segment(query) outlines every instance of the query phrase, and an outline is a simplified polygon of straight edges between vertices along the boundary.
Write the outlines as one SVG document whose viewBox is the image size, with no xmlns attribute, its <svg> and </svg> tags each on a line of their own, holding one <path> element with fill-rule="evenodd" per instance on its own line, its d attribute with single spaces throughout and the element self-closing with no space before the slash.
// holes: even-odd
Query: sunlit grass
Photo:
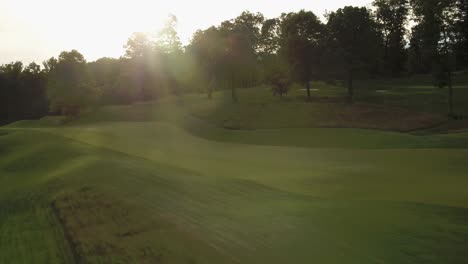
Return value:
<svg viewBox="0 0 468 264">
<path fill-rule="evenodd" d="M 2 238 L 18 242 L 0 244 L 1 259 L 11 263 L 31 262 L 30 256 L 37 263 L 68 263 L 74 258 L 92 263 L 112 262 L 137 263 L 302 263 L 373 263 L 377 262 L 404 263 L 462 263 L 466 258 L 468 206 L 466 164 L 468 134 L 416 136 L 402 133 L 358 129 L 316 128 L 312 127 L 282 128 L 285 119 L 278 115 L 262 116 L 272 127 L 276 116 L 279 128 L 241 130 L 225 129 L 216 116 L 220 113 L 209 113 L 208 109 L 223 111 L 228 119 L 246 116 L 234 110 L 269 104 L 272 99 L 263 88 L 239 92 L 241 103 L 234 105 L 220 93 L 216 93 L 212 101 L 197 95 L 129 106 L 109 106 L 86 114 L 80 119 L 63 125 L 58 118 L 46 118 L 39 121 L 24 121 L 1 129 L 0 154 L 9 153 L 0 160 L 0 200 L 3 204 L 0 217 L 0 231 Z M 284 117 L 295 117 L 285 110 L 292 105 L 315 108 L 317 103 L 305 103 L 291 94 L 291 101 L 276 98 L 278 112 L 286 111 Z M 258 128 L 265 125 L 252 123 Z"/>
</svg>

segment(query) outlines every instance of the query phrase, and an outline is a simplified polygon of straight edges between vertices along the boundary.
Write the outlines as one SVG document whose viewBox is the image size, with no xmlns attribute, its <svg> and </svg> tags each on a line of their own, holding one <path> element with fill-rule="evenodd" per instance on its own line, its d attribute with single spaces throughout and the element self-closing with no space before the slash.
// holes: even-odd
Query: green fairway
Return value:
<svg viewBox="0 0 468 264">
<path fill-rule="evenodd" d="M 0 209 L 0 264 L 468 264 L 468 0 L 250 1 L 75 1 L 72 6 L 63 1 L 0 1 Z"/>
<path fill-rule="evenodd" d="M 285 101 L 276 108 L 265 104 L 261 96 L 236 106 L 225 104 L 222 93 L 216 93 L 213 102 L 196 95 L 154 103 L 105 107 L 89 113 L 76 122 L 60 125 L 59 118 L 48 118 L 38 121 L 23 121 L 0 129 L 0 263 L 353 263 L 465 263 L 468 259 L 468 162 L 468 133 L 418 136 L 411 134 L 364 129 L 312 127 L 299 120 L 305 115 L 324 106 L 320 102 L 309 105 L 295 101 Z M 225 119 L 231 124 L 237 119 L 248 122 L 234 125 L 251 130 L 226 129 Z M 288 107 L 310 109 L 293 120 Z M 269 118 L 255 112 L 259 105 L 278 115 Z M 319 114 L 310 118 L 320 123 L 324 120 Z M 252 90 L 245 93 L 259 93 L 264 90 Z"/>
</svg>

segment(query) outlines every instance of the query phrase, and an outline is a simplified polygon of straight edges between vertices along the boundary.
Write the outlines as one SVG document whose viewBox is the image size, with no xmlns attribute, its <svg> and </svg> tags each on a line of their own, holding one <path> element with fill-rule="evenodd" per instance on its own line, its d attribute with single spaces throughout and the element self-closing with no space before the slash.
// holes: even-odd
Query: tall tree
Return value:
<svg viewBox="0 0 468 264">
<path fill-rule="evenodd" d="M 289 81 L 290 78 L 288 69 L 282 72 L 282 69 L 287 69 L 287 62 L 285 63 L 283 57 L 279 56 L 278 52 L 280 48 L 281 32 L 281 17 L 264 20 L 262 26 L 260 36 L 260 41 L 258 51 L 259 65 L 260 63 L 261 81 L 264 83 L 270 83 L 275 87 L 274 83 L 279 83 L 275 80 L 281 79 Z M 276 87 L 280 87 L 277 84 Z"/>
<path fill-rule="evenodd" d="M 376 60 L 382 40 L 379 32 L 377 23 L 373 19 L 370 10 L 364 7 L 355 7 L 347 6 L 329 14 L 328 15 L 329 47 L 335 49 L 327 54 L 333 54 L 334 58 L 338 65 L 347 75 L 348 99 L 352 103 L 354 95 L 353 80 L 355 72 L 359 70 L 363 70 L 369 72 L 376 64 Z"/>
<path fill-rule="evenodd" d="M 155 42 L 156 48 L 164 53 L 172 53 L 181 52 L 182 48 L 182 45 L 178 36 L 176 29 L 178 21 L 177 16 L 170 14 L 163 28 L 159 32 L 156 37 L 156 41 Z"/>
<path fill-rule="evenodd" d="M 248 50 L 251 43 L 247 37 L 237 30 L 237 29 L 233 23 L 228 21 L 222 23 L 220 27 L 220 31 L 223 36 L 224 52 L 223 58 L 224 78 L 229 81 L 229 85 L 231 89 L 231 96 L 233 103 L 237 103 L 238 99 L 236 91 L 236 86 L 240 84 L 240 80 L 242 80 L 242 74 L 243 72 L 241 66 L 245 63 L 248 56 Z"/>
<path fill-rule="evenodd" d="M 232 30 L 229 34 L 227 44 L 228 50 L 232 51 L 228 55 L 231 61 L 236 64 L 235 71 L 235 77 L 239 86 L 246 87 L 256 85 L 258 78 L 258 70 L 259 64 L 258 57 L 261 41 L 261 30 L 264 20 L 264 16 L 260 13 L 253 13 L 245 11 L 233 20 L 233 26 Z"/>
<path fill-rule="evenodd" d="M 238 101 L 236 90 L 237 86 L 244 86 L 252 85 L 256 78 L 257 54 L 257 47 L 259 39 L 259 32 L 261 24 L 263 20 L 263 16 L 259 15 L 255 15 L 245 12 L 235 19 L 223 22 L 218 28 L 221 39 L 220 46 L 221 44 L 224 50 L 222 58 L 223 78 L 228 80 L 231 91 L 231 96 L 234 103 Z"/>
<path fill-rule="evenodd" d="M 182 45 L 178 36 L 176 29 L 178 21 L 176 16 L 171 14 L 168 18 L 164 26 L 157 35 L 155 41 L 156 56 L 159 60 L 159 64 L 160 78 L 164 87 L 170 92 L 177 95 L 179 91 L 179 84 L 181 81 L 181 70 L 185 68 L 186 64 L 182 61 L 184 60 Z"/>
<path fill-rule="evenodd" d="M 246 11 L 244 11 L 237 17 L 233 20 L 234 25 L 234 29 L 238 32 L 244 35 L 250 46 L 253 52 L 257 52 L 259 48 L 261 40 L 261 30 L 264 20 L 264 16 L 260 13 L 253 13 Z"/>
<path fill-rule="evenodd" d="M 86 62 L 82 54 L 75 50 L 68 52 L 65 51 L 60 54 L 55 65 L 49 69 L 48 80 L 48 96 L 50 100 L 53 111 L 61 112 L 64 115 L 71 117 L 78 115 L 82 110 L 92 102 L 96 95 L 94 88 L 90 81 L 89 75 Z M 54 58 L 48 61 L 55 61 Z"/>
<path fill-rule="evenodd" d="M 122 60 L 111 58 L 107 58 L 103 57 L 94 62 L 88 63 L 88 68 L 94 85 L 101 91 L 102 91 L 102 95 L 100 99 L 100 103 L 105 104 L 115 104 L 122 103 L 122 101 L 128 99 L 128 97 L 124 99 L 120 97 L 117 93 L 117 89 L 116 84 L 122 64 Z"/>
<path fill-rule="evenodd" d="M 409 9 L 409 5 L 408 0 L 376 0 L 372 3 L 376 9 L 376 18 L 381 30 L 384 39 L 383 46 L 383 53 L 384 51 L 383 59 L 385 71 L 390 73 L 393 76 L 399 76 L 402 71 L 403 71 L 405 63 L 405 52 L 406 40 L 405 42 L 406 24 L 408 19 Z"/>
<path fill-rule="evenodd" d="M 457 66 L 461 68 L 462 67 L 468 68 L 468 0 L 456 0 L 455 29 L 456 33 L 455 38 L 456 36 L 456 44 L 455 49 L 457 61 Z"/>
<path fill-rule="evenodd" d="M 296 79 L 305 84 L 308 99 L 311 99 L 310 83 L 313 72 L 315 72 L 319 69 L 320 59 L 320 53 L 325 34 L 325 27 L 313 12 L 301 10 L 297 13 L 290 13 L 284 16 L 281 26 L 281 47 L 280 51 L 287 59 L 289 61 L 290 67 Z"/>
<path fill-rule="evenodd" d="M 46 73 L 40 69 L 40 66 L 34 62 L 24 67 L 21 62 L 16 62 L 0 66 L 0 124 L 12 122 L 24 119 L 34 119 L 39 118 L 47 114 L 48 110 L 48 103 L 46 93 Z"/>
<path fill-rule="evenodd" d="M 5 122 L 11 122 L 17 120 L 19 117 L 18 110 L 19 112 L 18 104 L 19 106 L 20 92 L 20 82 L 21 74 L 23 70 L 23 65 L 20 61 L 0 66 L 0 103 L 1 116 L 0 121 Z"/>
<path fill-rule="evenodd" d="M 124 46 L 125 50 L 125 57 L 128 58 L 140 58 L 150 53 L 154 48 L 154 44 L 146 33 L 140 32 L 136 32 L 132 34 L 132 35 Z"/>
<path fill-rule="evenodd" d="M 281 28 L 280 27 L 281 23 L 280 18 L 275 18 L 271 19 L 268 19 L 264 21 L 261 29 L 259 45 L 259 52 L 261 55 L 261 57 L 266 57 L 264 56 L 272 55 L 277 53 L 280 47 L 280 37 L 281 31 L 280 33 Z"/>
<path fill-rule="evenodd" d="M 207 87 L 208 98 L 211 98 L 212 93 L 222 76 L 223 67 L 222 62 L 225 51 L 225 48 L 223 44 L 224 41 L 218 28 L 213 26 L 205 30 L 200 30 L 196 32 L 187 48 L 187 51 L 190 55 L 197 62 L 196 65 L 192 71 L 197 73 L 198 80 L 202 86 Z"/>
<path fill-rule="evenodd" d="M 423 27 L 419 24 L 417 24 L 412 27 L 410 37 L 408 51 L 408 69 L 409 73 L 414 74 L 424 74 L 430 72 L 431 68 L 430 56 L 427 56 L 428 53 L 424 43 L 423 42 Z"/>
<path fill-rule="evenodd" d="M 454 60 L 453 56 L 457 42 L 457 0 L 411 0 L 411 4 L 415 15 L 415 19 L 420 29 L 421 44 L 423 52 L 423 56 L 426 56 L 431 63 L 434 81 L 437 86 L 442 87 L 448 85 L 448 100 L 449 116 L 454 116 L 453 95 L 452 73 L 454 65 Z"/>
<path fill-rule="evenodd" d="M 449 116 L 455 117 L 453 98 L 453 94 L 452 71 L 455 66 L 454 59 L 454 55 L 456 51 L 457 41 L 460 39 L 457 39 L 457 27 L 456 29 L 457 17 L 456 19 L 457 13 L 455 3 L 449 3 L 442 13 L 441 22 L 441 41 L 439 45 L 440 53 L 442 53 L 442 62 L 443 68 L 446 73 L 447 82 L 449 93 L 449 98 L 448 102 L 449 106 Z"/>
<path fill-rule="evenodd" d="M 162 46 L 158 47 L 155 38 L 146 33 L 136 32 L 128 40 L 125 46 L 126 50 L 126 55 L 124 60 L 122 60 L 119 77 L 117 84 L 118 89 L 122 95 L 126 93 L 129 97 L 128 103 L 136 100 L 143 101 L 154 100 L 159 94 L 164 87 L 162 76 L 164 69 L 163 68 L 162 59 L 166 46 Z M 132 88 L 132 90 L 128 90 L 128 86 Z M 163 41 L 158 44 L 162 45 Z"/>
<path fill-rule="evenodd" d="M 41 70 L 40 66 L 34 62 L 33 62 L 26 66 L 21 75 L 21 87 L 22 93 L 21 97 L 23 113 L 23 118 L 32 119 L 39 118 L 46 115 L 48 111 L 48 103 L 46 87 L 47 83 L 47 76 L 45 71 Z"/>
</svg>

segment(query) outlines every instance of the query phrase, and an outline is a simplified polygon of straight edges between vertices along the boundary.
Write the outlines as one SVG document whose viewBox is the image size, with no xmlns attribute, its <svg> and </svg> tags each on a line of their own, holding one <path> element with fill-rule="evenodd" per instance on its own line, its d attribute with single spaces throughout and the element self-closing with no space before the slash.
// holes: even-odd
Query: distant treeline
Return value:
<svg viewBox="0 0 468 264">
<path fill-rule="evenodd" d="M 291 83 L 303 84 L 310 98 L 310 80 L 343 80 L 348 90 L 348 98 L 351 103 L 354 94 L 353 79 L 358 78 L 398 77 L 414 74 L 432 74 L 435 87 L 449 87 L 449 95 L 453 94 L 451 76 L 453 71 L 468 68 L 468 0 L 374 0 L 372 9 L 348 6 L 326 14 L 326 23 L 322 22 L 313 12 L 303 10 L 298 12 L 284 13 L 280 17 L 267 19 L 260 13 L 244 12 L 235 18 L 204 30 L 197 30 L 188 46 L 182 46 L 175 29 L 177 21 L 176 16 L 170 16 L 164 28 L 157 34 L 134 33 L 125 45 L 126 55 L 118 59 L 104 58 L 88 63 L 78 51 L 62 52 L 58 57 L 47 60 L 42 68 L 35 63 L 25 66 L 18 62 L 0 66 L 0 122 L 10 122 L 21 119 L 37 118 L 51 112 L 75 117 L 86 107 L 103 104 L 128 104 L 133 102 L 157 99 L 165 95 L 194 91 L 204 91 L 210 97 L 214 89 L 231 89 L 233 102 L 237 101 L 236 88 L 267 84 L 272 86 L 275 94 L 284 95 Z M 452 115 L 451 105 L 449 111 Z"/>
</svg>

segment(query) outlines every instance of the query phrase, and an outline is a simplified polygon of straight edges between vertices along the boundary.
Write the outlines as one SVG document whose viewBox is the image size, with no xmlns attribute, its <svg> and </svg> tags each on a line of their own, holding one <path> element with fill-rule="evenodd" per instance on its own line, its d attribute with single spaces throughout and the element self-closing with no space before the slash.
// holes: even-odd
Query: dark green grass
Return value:
<svg viewBox="0 0 468 264">
<path fill-rule="evenodd" d="M 292 158 L 295 150 L 240 146 L 244 151 L 231 149 L 230 154 L 209 153 L 210 146 L 193 148 L 201 155 L 191 165 L 183 156 L 168 152 L 164 155 L 175 155 L 159 161 L 155 145 L 125 147 L 121 145 L 93 147 L 36 132 L 9 131 L 9 135 L 2 138 L 2 146 L 14 147 L 19 139 L 28 135 L 25 145 L 40 139 L 44 143 L 41 153 L 58 152 L 63 156 L 41 156 L 44 167 L 25 168 L 20 161 L 34 160 L 34 152 L 21 155 L 2 164 L 2 172 L 9 171 L 8 175 L 36 175 L 35 184 L 17 186 L 24 192 L 32 195 L 57 193 L 58 198 L 75 193 L 72 202 L 77 204 L 89 198 L 78 191 L 84 188 L 99 196 L 91 204 L 116 200 L 125 202 L 133 217 L 129 218 L 122 217 L 125 207 L 97 207 L 105 225 L 80 229 L 78 242 L 84 243 L 87 260 L 94 262 L 118 260 L 138 263 L 144 248 L 149 247 L 155 256 L 161 255 L 170 263 L 186 263 L 190 260 L 205 263 L 235 262 L 248 263 L 268 262 L 273 263 L 308 263 L 312 260 L 322 263 L 363 263 L 386 262 L 411 263 L 462 263 L 466 260 L 467 212 L 463 207 L 467 200 L 452 185 L 463 185 L 464 164 L 456 164 L 457 157 L 461 159 L 466 154 L 448 150 L 436 151 L 425 158 L 439 160 L 439 165 L 421 170 L 424 165 L 412 156 L 418 152 L 397 152 L 415 167 L 405 175 L 397 176 L 405 170 L 389 172 L 387 177 L 375 163 L 376 174 L 362 166 L 367 162 L 395 162 L 405 164 L 389 152 L 354 152 L 330 151 L 318 160 L 314 160 L 309 172 L 304 174 L 291 169 L 281 170 L 273 164 L 288 152 Z M 24 230 L 17 243 L 29 246 L 27 257 L 34 257 L 36 263 L 53 263 L 54 259 L 47 256 L 47 250 L 60 247 L 64 241 L 52 240 L 46 246 L 39 232 L 52 236 L 55 232 L 37 216 L 37 209 L 29 208 L 26 215 L 15 211 L 5 213 L 16 226 L 2 225 L 2 232 L 18 234 L 15 230 Z M 117 239 L 116 234 L 125 230 L 129 226 L 136 230 L 147 227 L 149 221 L 151 230 L 127 239 Z M 125 249 L 125 254 L 95 253 L 98 244 L 110 245 L 116 244 Z M 451 168 L 452 179 L 444 177 L 445 186 L 440 182 L 436 184 L 438 172 L 428 172 L 441 165 Z M 22 262 L 15 243 L 6 248 L 9 263 Z M 71 134 L 67 131 L 66 136 L 98 146 L 89 134 Z M 78 208 L 76 218 L 97 217 L 91 212 Z M 426 205 L 405 200 L 445 204 L 459 204 L 461 207 Z M 353 168 L 360 168 L 364 174 L 349 181 L 345 179 L 353 175 Z M 242 165 L 245 168 L 227 167 L 223 157 Z M 20 197 L 26 207 L 38 204 L 37 200 Z M 73 169 L 59 168 L 52 170 L 52 163 L 69 164 Z M 168 131 L 175 138 L 190 146 L 188 139 Z M 3 178 L 2 182 L 12 184 L 26 179 Z M 163 150 L 169 146 L 184 149 L 173 142 L 159 146 Z M 306 164 L 305 160 L 296 165 L 294 161 L 283 162 L 288 167 Z M 354 160 L 347 165 L 344 158 L 348 154 Z M 180 156 L 180 160 L 167 165 L 174 156 Z M 242 158 L 236 153 L 249 153 L 248 157 Z M 51 174 L 38 178 L 47 170 L 51 170 Z M 122 132 L 123 128 L 116 124 L 116 131 Z M 439 191 L 428 191 L 434 185 Z M 379 178 L 373 184 L 372 175 Z M 329 161 L 321 166 L 316 166 L 323 161 Z M 412 174 L 414 179 L 403 179 Z M 161 138 L 158 144 L 169 139 Z M 57 264 L 64 260 L 57 257 Z M 336 162 L 334 170 L 330 162 Z M 321 174 L 330 175 L 325 177 L 317 177 Z M 299 180 L 300 185 L 291 184 Z M 259 176 L 262 171 L 268 175 Z M 289 174 L 303 174 L 285 177 Z M 213 164 L 213 159 L 221 164 Z M 340 171 L 346 175 L 339 177 Z M 386 186 L 377 187 L 384 182 Z"/>
<path fill-rule="evenodd" d="M 434 87 L 431 77 L 427 75 L 417 75 L 409 77 L 389 79 L 385 80 L 375 80 L 357 81 L 356 86 L 358 98 L 364 101 L 377 104 L 394 107 L 401 107 L 415 111 L 421 111 L 444 115 L 448 113 L 448 88 L 440 88 Z M 468 74 L 465 72 L 458 72 L 453 75 L 454 91 L 454 104 L 456 113 L 462 115 L 468 115 Z"/>
<path fill-rule="evenodd" d="M 272 99 L 266 88 L 239 91 L 241 103 L 233 106 L 224 93 L 216 93 L 214 101 L 195 95 L 153 103 L 105 107 L 87 114 L 79 120 L 62 125 L 59 118 L 45 118 L 39 121 L 24 121 L 0 129 L 0 263 L 209 263 L 465 263 L 468 259 L 468 174 L 468 137 L 467 133 L 419 136 L 403 133 L 347 128 L 315 128 L 315 122 L 324 122 L 323 110 L 340 103 L 336 101 L 304 103 L 300 97 L 303 91 L 295 91 L 286 99 Z M 322 91 L 321 100 L 336 100 L 342 91 Z M 269 109 L 263 114 L 255 113 L 260 108 Z M 351 124 L 363 124 L 357 118 Z"/>
<path fill-rule="evenodd" d="M 158 103 L 150 103 L 127 106 L 116 106 L 104 107 L 83 117 L 79 120 L 63 127 L 66 128 L 83 127 L 97 123 L 103 124 L 113 122 L 158 122 L 158 124 L 174 125 L 185 130 L 198 137 L 216 141 L 259 145 L 288 146 L 320 148 L 365 148 L 374 149 L 385 148 L 389 149 L 420 148 L 466 148 L 468 144 L 468 138 L 465 133 L 420 135 L 380 130 L 346 128 L 338 129 L 333 128 L 295 127 L 244 130 L 236 129 L 226 129 L 216 124 L 216 121 L 212 122 L 193 117 L 192 113 L 184 110 L 194 110 L 186 104 L 208 105 L 219 103 L 218 101 L 211 102 L 205 98 L 195 97 L 189 97 L 184 99 L 189 102 L 181 105 L 180 101 L 173 99 Z M 39 121 L 22 121 L 9 126 L 13 128 L 32 127 L 38 128 L 53 127 L 59 122 L 54 118 L 47 117 Z M 271 123 L 282 123 L 274 120 L 279 116 L 264 116 L 263 119 L 269 119 Z M 281 105 L 275 107 L 280 110 L 286 106 Z M 172 136 L 163 134 L 159 137 Z M 258 93 L 259 89 L 252 92 Z M 233 107 L 244 107 L 241 105 Z M 288 119 L 285 115 L 284 120 Z"/>
<path fill-rule="evenodd" d="M 43 203 L 27 196 L 44 196 L 62 203 L 68 200 L 75 208 L 72 216 L 81 225 L 70 223 L 66 228 L 73 230 L 83 258 L 93 263 L 106 262 L 151 263 L 147 256 L 161 257 L 163 263 L 286 263 L 309 263 L 315 261 L 322 263 L 441 263 L 463 263 L 468 257 L 465 250 L 468 236 L 466 199 L 463 195 L 466 181 L 464 159 L 466 151 L 445 150 L 417 151 L 359 150 L 308 150 L 268 147 L 231 146 L 182 136 L 160 127 L 152 131 L 138 123 L 107 124 L 116 134 L 95 126 L 64 131 L 62 135 L 88 144 L 79 143 L 39 132 L 10 130 L 0 141 L 5 148 L 13 149 L 20 145 L 17 140 L 24 139 L 24 146 L 40 140 L 44 146 L 39 153 L 60 152 L 63 156 L 41 155 L 43 167 L 24 168 L 21 162 L 34 161 L 35 154 L 22 154 L 1 164 L 2 182 L 16 187 L 10 191 L 21 190 L 22 196 L 13 191 L 10 197 L 19 197 L 18 202 L 6 197 L 16 208 L 20 200 L 26 206 L 25 215 L 15 210 L 2 214 L 12 224 L 2 225 L 2 232 L 18 239 L 16 243 L 1 244 L 9 263 L 26 263 L 33 258 L 36 263 L 64 263 L 59 251 L 65 240 L 51 240 L 45 245 L 44 237 L 53 237 L 55 232 L 31 206 Z M 135 146 L 125 146 L 119 137 L 132 133 L 142 141 L 131 140 Z M 104 140 L 97 142 L 91 133 L 103 133 L 119 144 L 110 145 Z M 167 137 L 142 140 L 144 134 L 167 133 Z M 141 228 L 146 231 L 129 237 L 118 236 Z M 19 244 L 27 246 L 28 255 L 17 250 Z M 437 160 L 438 164 L 427 167 L 426 160 Z M 387 164 L 393 170 L 386 172 L 380 164 Z M 181 156 L 179 150 L 189 152 Z M 122 252 L 108 249 L 121 248 Z M 54 163 L 62 165 L 52 169 Z M 160 156 L 157 150 L 165 150 Z M 51 211 L 45 207 L 42 212 Z"/>
<path fill-rule="evenodd" d="M 238 89 L 239 104 L 232 104 L 229 91 L 217 93 L 212 101 L 206 100 L 206 95 L 193 96 L 185 101 L 185 105 L 194 116 L 208 121 L 218 126 L 233 129 L 261 129 L 276 128 L 333 127 L 366 128 L 403 131 L 410 131 L 438 125 L 447 122 L 448 104 L 448 88 L 439 89 L 433 86 L 430 76 L 422 75 L 405 78 L 382 80 L 355 81 L 355 102 L 352 106 L 346 103 L 347 92 L 345 87 L 339 84 L 329 84 L 322 82 L 311 82 L 312 94 L 311 102 L 306 102 L 306 92 L 304 88 L 297 85 L 293 86 L 288 95 L 282 98 L 273 97 L 268 87 L 261 87 L 254 89 Z M 454 95 L 455 112 L 459 115 L 468 115 L 468 78 L 466 73 L 459 73 L 454 76 L 456 85 Z M 466 122 L 457 122 L 452 128 L 468 128 Z"/>
<path fill-rule="evenodd" d="M 74 263 L 73 254 L 64 236 L 63 230 L 54 213 L 49 206 L 50 199 L 49 194 L 54 191 L 54 186 L 49 184 L 54 177 L 59 176 L 56 169 L 71 161 L 71 157 L 76 156 L 78 152 L 72 150 L 68 147 L 59 147 L 64 141 L 48 135 L 26 132 L 17 132 L 7 131 L 0 139 L 0 197 L 0 263 Z M 52 140 L 56 141 L 56 145 L 47 142 Z"/>
</svg>

